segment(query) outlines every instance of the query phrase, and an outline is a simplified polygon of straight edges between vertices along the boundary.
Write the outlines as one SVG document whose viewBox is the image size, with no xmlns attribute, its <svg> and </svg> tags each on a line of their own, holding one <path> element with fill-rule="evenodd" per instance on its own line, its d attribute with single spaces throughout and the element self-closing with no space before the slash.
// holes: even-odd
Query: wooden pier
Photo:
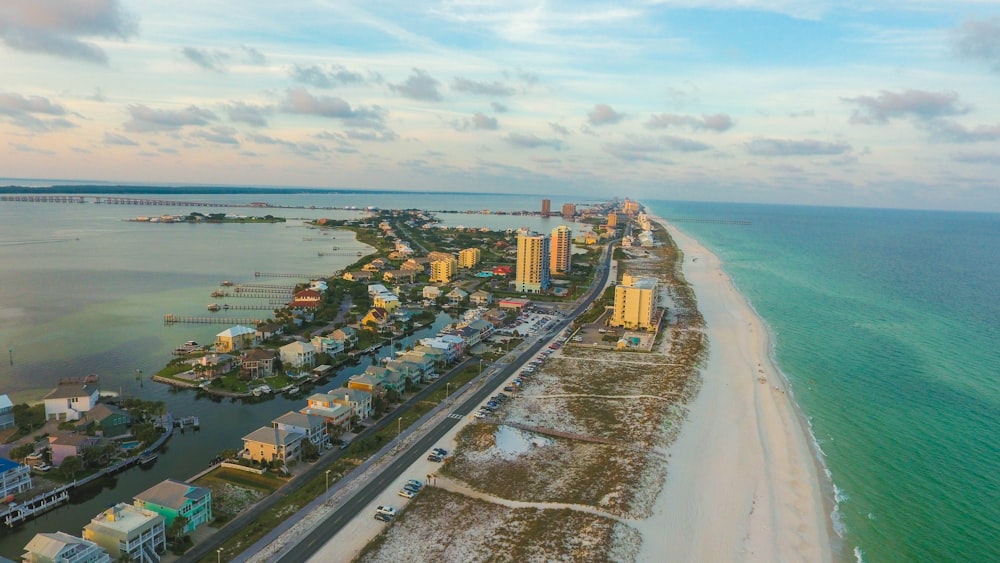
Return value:
<svg viewBox="0 0 1000 563">
<path fill-rule="evenodd" d="M 216 291 L 212 292 L 211 297 L 216 298 L 254 298 L 258 299 L 285 298 L 286 301 L 291 299 L 292 295 L 291 291 L 261 290 L 249 290 L 233 292 Z"/>
<path fill-rule="evenodd" d="M 182 316 L 170 314 L 165 314 L 163 318 L 164 325 L 177 324 L 235 324 L 246 325 L 255 327 L 265 321 L 262 319 L 225 317 L 215 316 Z"/>
<path fill-rule="evenodd" d="M 265 304 L 237 305 L 226 304 L 220 307 L 217 311 L 220 312 L 224 311 L 243 310 L 271 311 L 275 308 L 275 304 Z M 276 300 L 278 306 L 284 305 L 286 301 Z"/>
<path fill-rule="evenodd" d="M 263 272 L 254 272 L 254 277 L 294 278 L 309 279 L 326 279 L 330 277 L 339 276 L 340 271 L 337 271 L 332 274 L 313 274 L 291 273 Z"/>
<path fill-rule="evenodd" d="M 244 207 L 266 207 L 266 206 L 235 203 L 220 203 L 170 200 L 132 197 L 102 196 L 50 195 L 5 195 L 0 197 L 0 201 L 40 203 L 76 203 L 81 204 L 91 202 L 97 204 L 120 205 L 167 206 L 194 207 L 214 207 L 221 208 Z"/>
<path fill-rule="evenodd" d="M 244 288 L 254 290 L 284 290 L 290 292 L 294 290 L 296 286 L 294 285 L 271 284 L 253 283 L 236 284 L 236 288 Z"/>
</svg>

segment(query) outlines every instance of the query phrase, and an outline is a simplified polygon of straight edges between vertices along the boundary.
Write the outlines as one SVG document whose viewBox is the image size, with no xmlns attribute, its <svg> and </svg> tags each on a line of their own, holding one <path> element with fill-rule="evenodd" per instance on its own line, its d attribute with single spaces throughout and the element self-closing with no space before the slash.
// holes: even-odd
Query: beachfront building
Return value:
<svg viewBox="0 0 1000 563">
<path fill-rule="evenodd" d="M 294 341 L 279 348 L 280 357 L 283 365 L 298 368 L 311 368 L 315 366 L 316 354 L 316 348 L 311 342 L 306 342 Z"/>
<path fill-rule="evenodd" d="M 30 467 L 15 462 L 4 458 L 0 458 L 0 497 L 21 493 L 30 490 L 32 487 Z"/>
<path fill-rule="evenodd" d="M 94 543 L 63 532 L 56 532 L 52 533 L 37 533 L 25 546 L 21 559 L 22 563 L 111 563 L 112 559 L 104 549 Z"/>
<path fill-rule="evenodd" d="M 334 403 L 350 407 L 355 415 L 362 421 L 374 415 L 373 401 L 372 403 L 373 394 L 359 389 L 345 389 L 341 388 L 327 392 Z"/>
<path fill-rule="evenodd" d="M 471 248 L 467 248 L 458 252 L 458 268 L 473 268 L 479 264 L 481 257 L 481 252 L 479 248 Z"/>
<path fill-rule="evenodd" d="M 299 458 L 301 450 L 301 443 L 305 435 L 298 432 L 292 432 L 278 428 L 273 427 L 262 427 L 243 437 L 243 457 L 257 462 L 268 463 L 278 460 L 286 463 L 290 460 Z"/>
<path fill-rule="evenodd" d="M 615 287 L 614 311 L 608 325 L 630 329 L 655 329 L 653 322 L 658 296 L 656 278 L 646 277 L 635 277 L 627 273 L 623 275 L 622 282 Z"/>
<path fill-rule="evenodd" d="M 44 398 L 46 420 L 67 421 L 79 420 L 88 411 L 98 404 L 99 388 L 97 376 L 91 376 L 80 380 L 68 380 L 60 382 L 55 389 Z"/>
<path fill-rule="evenodd" d="M 228 353 L 253 347 L 258 343 L 255 329 L 240 325 L 236 325 L 216 335 L 214 347 L 216 353 Z"/>
<path fill-rule="evenodd" d="M 432 283 L 449 283 L 452 278 L 457 274 L 457 268 L 458 264 L 454 257 L 449 255 L 447 258 L 432 261 L 430 264 L 430 277 L 429 281 Z"/>
<path fill-rule="evenodd" d="M 540 293 L 548 289 L 550 284 L 550 240 L 548 236 L 534 233 L 530 234 L 521 233 L 517 238 L 517 256 L 515 282 L 515 291 L 530 293 Z"/>
<path fill-rule="evenodd" d="M 0 430 L 12 428 L 16 425 L 13 410 L 13 404 L 8 395 L 6 394 L 0 394 Z"/>
<path fill-rule="evenodd" d="M 167 479 L 134 496 L 134 506 L 154 512 L 162 516 L 168 529 L 179 516 L 185 517 L 187 522 L 183 529 L 183 533 L 191 533 L 200 525 L 213 521 L 211 489 L 198 487 L 185 482 L 172 479 Z"/>
<path fill-rule="evenodd" d="M 157 563 L 161 560 L 159 554 L 166 550 L 165 519 L 155 512 L 124 503 L 119 503 L 105 510 L 91 520 L 83 529 L 82 538 L 101 546 L 115 560 L 127 560 L 139 563 Z"/>
<path fill-rule="evenodd" d="M 294 294 L 292 301 L 288 303 L 288 306 L 295 309 L 315 309 L 320 307 L 322 303 L 322 294 L 318 291 L 311 289 L 304 289 Z"/>
<path fill-rule="evenodd" d="M 551 274 L 564 274 L 570 271 L 571 267 L 572 245 L 572 241 L 570 229 L 564 225 L 560 225 L 551 231 L 551 241 L 550 270 Z"/>
<path fill-rule="evenodd" d="M 289 411 L 277 418 L 272 420 L 272 427 L 290 432 L 296 432 L 304 435 L 307 440 L 319 448 L 322 448 L 328 440 L 328 436 L 325 431 L 326 421 L 324 417 L 300 412 Z"/>
</svg>

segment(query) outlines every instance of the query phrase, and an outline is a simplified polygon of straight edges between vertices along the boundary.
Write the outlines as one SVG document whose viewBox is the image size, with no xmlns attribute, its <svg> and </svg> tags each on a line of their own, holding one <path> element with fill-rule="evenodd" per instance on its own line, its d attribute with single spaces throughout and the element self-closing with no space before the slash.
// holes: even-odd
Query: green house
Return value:
<svg viewBox="0 0 1000 563">
<path fill-rule="evenodd" d="M 100 403 L 84 414 L 86 423 L 94 423 L 101 430 L 104 437 L 111 438 L 124 435 L 128 432 L 129 417 L 128 413 L 114 406 Z"/>
<path fill-rule="evenodd" d="M 210 522 L 213 518 L 212 511 L 211 491 L 207 488 L 197 487 L 185 482 L 168 479 L 134 496 L 134 505 L 160 514 L 165 519 L 165 524 L 168 529 L 178 516 L 183 516 L 187 518 L 188 522 L 184 529 L 185 533 L 191 532 L 201 524 Z"/>
</svg>

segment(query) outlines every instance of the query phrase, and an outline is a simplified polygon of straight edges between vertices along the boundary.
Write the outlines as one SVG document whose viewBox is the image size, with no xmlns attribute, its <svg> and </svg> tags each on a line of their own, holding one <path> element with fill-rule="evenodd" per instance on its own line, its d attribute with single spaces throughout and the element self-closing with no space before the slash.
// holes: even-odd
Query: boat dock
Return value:
<svg viewBox="0 0 1000 563">
<path fill-rule="evenodd" d="M 200 430 L 200 419 L 196 416 L 189 416 L 177 419 L 174 419 L 173 424 L 174 427 L 181 428 L 182 430 L 187 427 L 192 427 L 196 430 Z"/>
<path fill-rule="evenodd" d="M 315 279 L 325 279 L 329 277 L 338 277 L 342 272 L 340 271 L 336 271 L 331 274 L 313 274 L 291 273 L 265 272 L 254 272 L 254 277 L 265 277 L 288 278 Z"/>
<path fill-rule="evenodd" d="M 264 322 L 264 319 L 227 317 L 215 316 L 184 316 L 169 314 L 164 314 L 163 319 L 164 325 L 177 324 L 238 324 L 250 326 L 256 326 Z"/>
</svg>

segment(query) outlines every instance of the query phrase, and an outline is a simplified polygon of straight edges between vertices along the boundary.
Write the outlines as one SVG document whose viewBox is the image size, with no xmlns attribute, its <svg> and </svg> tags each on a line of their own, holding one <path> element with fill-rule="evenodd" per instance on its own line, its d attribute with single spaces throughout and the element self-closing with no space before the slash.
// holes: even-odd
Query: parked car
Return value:
<svg viewBox="0 0 1000 563">
<path fill-rule="evenodd" d="M 423 483 L 421 481 L 413 479 L 411 479 L 406 482 L 406 485 L 410 485 L 415 487 L 419 489 L 423 487 Z"/>
<path fill-rule="evenodd" d="M 410 491 L 406 489 L 400 489 L 397 494 L 402 497 L 409 499 L 412 498 L 415 494 L 415 492 Z"/>
<path fill-rule="evenodd" d="M 341 450 L 345 450 L 349 447 L 351 443 L 350 440 L 343 440 L 340 445 L 339 448 Z"/>
<path fill-rule="evenodd" d="M 478 419 L 484 419 L 489 415 L 485 412 L 481 411 L 474 413 L 474 417 Z"/>
<path fill-rule="evenodd" d="M 508 385 L 504 387 L 504 391 L 508 392 L 512 392 L 514 391 L 514 387 L 512 385 Z"/>
<path fill-rule="evenodd" d="M 431 452 L 436 453 L 442 456 L 447 456 L 449 452 L 447 450 L 437 447 L 439 448 L 434 448 Z"/>
<path fill-rule="evenodd" d="M 426 459 L 430 461 L 437 462 L 441 462 L 443 461 L 443 457 L 433 453 L 432 453 L 428 455 Z"/>
<path fill-rule="evenodd" d="M 44 462 L 35 466 L 34 467 L 35 470 L 43 472 L 46 472 L 52 469 L 52 466 Z"/>
<path fill-rule="evenodd" d="M 396 514 L 396 510 L 394 507 L 386 505 L 381 505 L 376 508 L 376 513 L 380 513 L 388 515 L 393 518 Z"/>
<path fill-rule="evenodd" d="M 374 516 L 375 519 L 378 520 L 385 522 L 388 522 L 392 520 L 392 516 L 388 514 L 380 512 L 376 512 Z"/>
</svg>

